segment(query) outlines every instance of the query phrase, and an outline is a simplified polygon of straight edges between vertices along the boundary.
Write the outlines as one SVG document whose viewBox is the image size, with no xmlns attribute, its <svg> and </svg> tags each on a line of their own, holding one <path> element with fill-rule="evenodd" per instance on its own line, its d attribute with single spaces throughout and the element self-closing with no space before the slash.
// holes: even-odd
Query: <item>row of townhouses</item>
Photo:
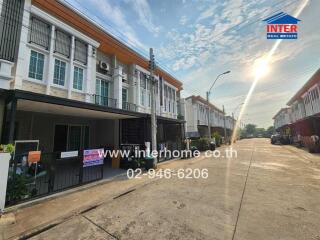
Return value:
<svg viewBox="0 0 320 240">
<path fill-rule="evenodd" d="M 313 75 L 293 97 L 287 102 L 287 107 L 280 109 L 273 118 L 274 120 L 274 126 L 276 130 L 282 134 L 286 135 L 290 135 L 295 141 L 299 135 L 304 139 L 306 139 L 312 135 L 316 135 L 320 136 L 320 72 L 319 68 Z"/>
<path fill-rule="evenodd" d="M 148 60 L 129 47 L 112 36 L 106 30 L 83 14 L 62 1 L 34 0 L 1 0 L 0 71 L 0 111 L 2 144 L 18 140 L 37 139 L 41 150 L 45 152 L 68 151 L 102 146 L 117 149 L 123 144 L 129 143 L 140 144 L 150 141 L 151 82 L 148 69 Z M 189 137 L 206 135 L 206 117 L 208 109 L 206 101 L 197 95 L 181 100 L 182 83 L 159 66 L 155 73 L 156 86 L 157 142 L 169 149 L 179 149 L 186 132 Z M 228 116 L 224 124 L 224 113 L 212 104 L 209 104 L 212 132 L 225 126 L 230 130 L 233 126 L 233 120 Z"/>
<path fill-rule="evenodd" d="M 108 146 L 116 149 L 122 143 L 142 143 L 150 140 L 150 133 L 151 85 L 148 68 L 148 60 L 114 38 L 85 16 L 59 1 L 31 0 L 8 0 L 1 3 L 2 10 L 1 53 L 1 108 L 4 115 L 3 142 L 26 139 L 39 139 L 42 151 L 59 151 L 79 149 L 97 146 Z M 182 83 L 166 72 L 159 68 L 156 72 L 156 100 L 158 120 L 158 141 L 176 148 L 183 136 L 181 130 L 183 121 L 177 120 L 177 104 L 182 87 Z"/>
<path fill-rule="evenodd" d="M 101 179 L 122 171 L 140 160 L 129 162 L 129 158 L 122 159 L 112 156 L 102 157 L 97 153 L 103 150 L 135 149 L 143 148 L 146 142 L 151 142 L 151 84 L 155 84 L 155 98 L 157 129 L 157 150 L 181 150 L 186 136 L 193 137 L 207 136 L 207 126 L 206 116 L 210 108 L 212 134 L 216 130 L 222 135 L 224 126 L 230 132 L 234 125 L 233 119 L 225 116 L 223 112 L 212 104 L 208 104 L 200 97 L 181 98 L 182 83 L 160 67 L 156 68 L 152 83 L 149 70 L 149 60 L 112 36 L 102 27 L 63 1 L 55 0 L 0 0 L 0 128 L 1 144 L 15 143 L 15 153 L 10 161 L 8 181 L 15 181 L 18 174 L 28 182 L 25 193 L 17 198 L 10 193 L 0 193 L 0 212 L 3 207 L 4 197 L 7 206 L 35 197 L 43 196 L 72 187 Z M 161 157 L 157 160 L 162 160 L 174 157 Z"/>
<path fill-rule="evenodd" d="M 186 122 L 185 127 L 186 137 L 203 137 L 208 136 L 208 114 L 210 117 L 210 122 L 211 134 L 217 131 L 220 135 L 224 136 L 224 128 L 226 128 L 228 137 L 235 124 L 235 121 L 232 117 L 228 116 L 225 117 L 225 113 L 214 105 L 209 103 L 205 99 L 200 96 L 195 96 L 193 95 L 182 100 L 181 103 L 182 114 Z"/>
</svg>

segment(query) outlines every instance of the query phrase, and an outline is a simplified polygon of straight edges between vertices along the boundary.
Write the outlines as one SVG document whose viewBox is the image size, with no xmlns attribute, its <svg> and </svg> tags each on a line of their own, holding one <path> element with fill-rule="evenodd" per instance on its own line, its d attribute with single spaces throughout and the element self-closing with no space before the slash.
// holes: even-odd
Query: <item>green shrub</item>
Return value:
<svg viewBox="0 0 320 240">
<path fill-rule="evenodd" d="M 13 153 L 14 151 L 14 145 L 10 144 L 5 145 L 1 144 L 0 147 L 0 152 L 4 152 Z"/>
<path fill-rule="evenodd" d="M 212 137 L 215 138 L 216 145 L 219 146 L 220 146 L 220 145 L 222 141 L 221 135 L 217 132 L 214 132 Z"/>
<path fill-rule="evenodd" d="M 25 198 L 30 194 L 28 190 L 27 185 L 28 181 L 26 177 L 22 175 L 14 174 L 14 176 L 12 176 L 8 179 L 7 188 L 6 200 L 9 202 L 13 202 L 14 203 L 20 200 Z"/>
<path fill-rule="evenodd" d="M 204 151 L 209 149 L 210 145 L 209 143 L 209 139 L 205 138 L 198 138 L 200 139 L 193 140 L 192 139 L 191 146 L 195 146 L 199 151 Z"/>
</svg>

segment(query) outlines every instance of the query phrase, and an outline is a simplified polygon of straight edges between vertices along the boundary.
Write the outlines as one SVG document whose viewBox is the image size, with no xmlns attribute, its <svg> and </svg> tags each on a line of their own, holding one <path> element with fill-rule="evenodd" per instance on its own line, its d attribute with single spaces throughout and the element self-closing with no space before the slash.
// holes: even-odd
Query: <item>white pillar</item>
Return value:
<svg viewBox="0 0 320 240">
<path fill-rule="evenodd" d="M 54 68 L 54 59 L 53 54 L 54 50 L 55 36 L 55 26 L 53 25 L 52 24 L 51 28 L 50 45 L 49 50 L 48 63 L 47 61 L 48 76 L 47 81 L 46 94 L 50 95 L 50 88 L 53 82 Z"/>
<path fill-rule="evenodd" d="M 84 78 L 85 83 L 83 84 L 84 86 L 84 91 L 86 95 L 86 102 L 91 102 L 91 95 L 95 93 L 95 86 L 96 64 L 96 54 L 93 54 L 93 49 L 92 45 L 89 44 L 88 46 L 87 55 L 87 70 L 85 80 Z"/>
<path fill-rule="evenodd" d="M 175 98 L 173 105 L 174 103 L 174 118 L 177 118 L 177 111 L 178 113 L 177 109 L 178 111 L 177 106 L 177 97 L 176 90 L 174 90 L 174 100 Z"/>
<path fill-rule="evenodd" d="M 113 59 L 113 64 L 114 68 L 113 73 L 113 94 L 114 100 L 115 98 L 117 102 L 116 107 L 121 109 L 122 107 L 122 68 L 117 62 L 116 56 L 114 56 Z"/>
<path fill-rule="evenodd" d="M 141 110 L 139 109 L 141 105 L 140 104 L 140 97 L 141 93 L 140 84 L 140 71 L 138 71 L 136 81 L 137 81 L 136 88 L 137 95 L 136 96 L 136 103 L 138 107 L 138 111 Z"/>
<path fill-rule="evenodd" d="M 135 66 L 134 64 L 131 64 L 129 67 L 128 77 L 129 85 L 130 86 L 128 90 L 128 102 L 133 103 L 135 103 L 136 95 L 136 85 Z"/>
<path fill-rule="evenodd" d="M 70 60 L 70 65 L 69 74 L 68 91 L 68 98 L 70 99 L 72 97 L 71 95 L 73 87 L 74 68 L 74 63 L 73 65 L 74 58 L 75 42 L 75 38 L 73 35 L 71 38 L 71 43 Z"/>
<path fill-rule="evenodd" d="M 4 209 L 5 205 L 6 193 L 8 176 L 10 156 L 10 153 L 0 153 L 0 213 L 2 213 Z"/>
</svg>

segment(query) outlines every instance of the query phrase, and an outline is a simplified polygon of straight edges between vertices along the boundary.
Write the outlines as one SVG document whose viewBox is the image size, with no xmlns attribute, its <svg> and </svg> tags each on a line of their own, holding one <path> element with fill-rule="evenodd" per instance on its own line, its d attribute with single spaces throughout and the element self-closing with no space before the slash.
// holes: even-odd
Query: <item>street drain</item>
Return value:
<svg viewBox="0 0 320 240">
<path fill-rule="evenodd" d="M 113 198 L 114 199 L 116 199 L 128 194 L 136 190 L 135 188 L 130 190 L 129 190 Z"/>
</svg>

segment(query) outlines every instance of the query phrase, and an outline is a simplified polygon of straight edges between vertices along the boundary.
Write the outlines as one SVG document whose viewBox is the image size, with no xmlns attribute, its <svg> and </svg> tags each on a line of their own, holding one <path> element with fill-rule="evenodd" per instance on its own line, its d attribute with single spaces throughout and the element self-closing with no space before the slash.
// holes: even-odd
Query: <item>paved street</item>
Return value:
<svg viewBox="0 0 320 240">
<path fill-rule="evenodd" d="M 181 168 L 207 168 L 209 172 L 209 179 L 178 179 L 177 175 L 169 179 L 159 178 L 151 180 L 146 179 L 145 183 L 138 185 L 130 192 L 117 198 L 107 198 L 97 207 L 67 219 L 56 226 L 33 237 L 32 239 L 179 239 L 241 239 L 245 240 L 270 239 L 320 239 L 320 230 L 319 226 L 320 218 L 320 156 L 316 156 L 290 146 L 279 146 L 271 145 L 267 139 L 240 140 L 235 146 L 238 152 L 238 157 L 230 159 L 222 158 L 203 158 L 188 160 L 180 160 L 167 163 L 161 168 L 169 168 L 176 171 Z"/>
</svg>

